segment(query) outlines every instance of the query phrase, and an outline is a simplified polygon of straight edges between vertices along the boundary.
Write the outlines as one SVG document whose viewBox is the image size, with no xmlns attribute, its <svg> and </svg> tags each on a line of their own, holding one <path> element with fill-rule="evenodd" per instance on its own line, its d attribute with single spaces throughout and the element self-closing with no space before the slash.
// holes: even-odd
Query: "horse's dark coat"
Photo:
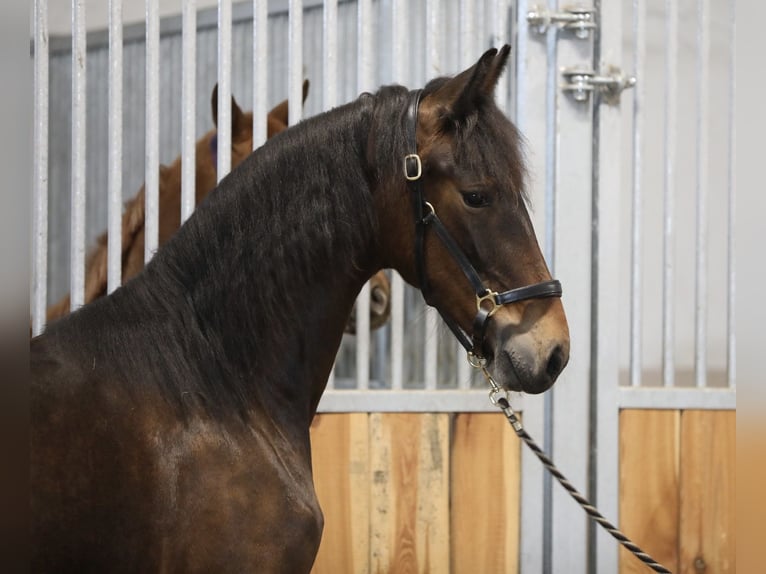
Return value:
<svg viewBox="0 0 766 574">
<path fill-rule="evenodd" d="M 414 284 L 412 215 L 400 167 L 405 145 L 406 89 L 394 86 L 307 121 L 273 138 L 226 177 L 140 275 L 110 296 L 98 300 L 52 326 L 31 344 L 33 570 L 64 572 L 309 572 L 318 546 L 323 524 L 311 477 L 309 429 L 354 299 L 364 282 L 379 268 L 392 265 Z M 491 92 L 508 55 L 488 52 L 475 68 L 450 83 L 434 82 L 426 88 L 419 132 L 430 196 L 476 266 L 491 282 L 513 286 L 547 278 L 522 200 L 523 170 L 518 134 L 491 102 Z M 464 325 L 474 303 L 449 258 L 429 245 L 429 274 L 438 298 Z M 483 231 L 468 225 L 458 190 L 480 183 L 497 210 L 481 212 Z M 560 312 L 560 302 L 521 306 L 541 315 Z M 484 235 L 497 230 L 508 237 L 489 246 Z M 508 265 L 508 253 L 522 265 Z"/>
</svg>

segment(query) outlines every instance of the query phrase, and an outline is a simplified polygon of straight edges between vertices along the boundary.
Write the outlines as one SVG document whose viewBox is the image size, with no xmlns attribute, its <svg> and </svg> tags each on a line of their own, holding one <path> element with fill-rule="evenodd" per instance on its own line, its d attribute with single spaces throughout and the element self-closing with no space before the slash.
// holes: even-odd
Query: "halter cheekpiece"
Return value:
<svg viewBox="0 0 766 574">
<path fill-rule="evenodd" d="M 422 90 L 415 90 L 410 93 L 410 101 L 407 113 L 407 141 L 408 149 L 403 161 L 404 176 L 407 181 L 411 194 L 416 227 L 415 240 L 416 269 L 423 296 L 426 302 L 437 309 L 445 322 L 467 352 L 469 361 L 472 365 L 480 367 L 486 362 L 483 349 L 485 334 L 490 318 L 501 306 L 519 301 L 535 298 L 562 297 L 562 288 L 559 280 L 550 280 L 497 293 L 486 287 L 474 267 L 438 217 L 432 204 L 425 200 L 422 180 L 423 170 L 421 159 L 417 152 L 416 134 L 418 111 Z M 426 273 L 424 243 L 425 232 L 428 227 L 432 227 L 473 287 L 476 296 L 477 312 L 473 322 L 473 331 L 471 337 L 447 314 L 429 301 L 431 292 Z"/>
</svg>

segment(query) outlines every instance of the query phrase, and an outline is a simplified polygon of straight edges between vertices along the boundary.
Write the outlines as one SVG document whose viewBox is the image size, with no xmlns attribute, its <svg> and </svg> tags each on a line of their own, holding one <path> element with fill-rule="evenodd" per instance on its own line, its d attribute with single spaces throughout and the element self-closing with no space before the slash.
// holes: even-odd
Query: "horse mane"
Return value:
<svg viewBox="0 0 766 574">
<path fill-rule="evenodd" d="M 54 338 L 65 328 L 67 337 L 80 347 L 88 364 L 107 362 L 127 387 L 153 385 L 183 414 L 190 405 L 201 406 L 214 416 L 223 417 L 234 411 L 246 418 L 253 400 L 277 385 L 258 385 L 258 379 L 296 374 L 274 366 L 287 362 L 299 368 L 303 343 L 294 331 L 305 319 L 306 310 L 332 292 L 336 284 L 348 282 L 348 277 L 370 262 L 358 260 L 361 253 L 367 253 L 377 234 L 377 223 L 370 191 L 373 174 L 365 160 L 372 104 L 370 97 L 361 99 L 304 121 L 268 141 L 221 181 L 218 187 L 204 199 L 184 226 L 161 248 L 142 273 L 114 293 L 78 310 L 68 321 L 55 322 L 47 332 Z M 277 386 L 300 392 L 301 379 Z"/>
</svg>

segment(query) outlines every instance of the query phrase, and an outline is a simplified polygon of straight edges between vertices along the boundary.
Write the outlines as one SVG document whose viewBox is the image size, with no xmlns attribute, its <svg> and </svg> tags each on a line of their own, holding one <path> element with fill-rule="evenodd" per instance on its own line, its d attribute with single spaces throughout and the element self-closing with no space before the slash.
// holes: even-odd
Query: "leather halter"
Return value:
<svg viewBox="0 0 766 574">
<path fill-rule="evenodd" d="M 423 189 L 423 166 L 417 151 L 416 129 L 419 104 L 422 90 L 415 90 L 410 93 L 410 101 L 407 113 L 407 144 L 409 153 L 404 157 L 404 175 L 407 180 L 411 195 L 416 226 L 415 243 L 416 268 L 422 294 L 427 304 L 435 307 L 457 339 L 466 350 L 471 364 L 484 361 L 483 344 L 489 320 L 496 310 L 503 305 L 534 298 L 562 297 L 562 288 L 559 280 L 550 280 L 497 293 L 486 287 L 474 267 L 438 217 L 432 204 L 425 200 Z M 444 311 L 429 301 L 431 292 L 426 270 L 424 244 L 425 230 L 431 226 L 471 284 L 476 295 L 477 313 L 473 322 L 473 332 L 471 337 Z"/>
</svg>

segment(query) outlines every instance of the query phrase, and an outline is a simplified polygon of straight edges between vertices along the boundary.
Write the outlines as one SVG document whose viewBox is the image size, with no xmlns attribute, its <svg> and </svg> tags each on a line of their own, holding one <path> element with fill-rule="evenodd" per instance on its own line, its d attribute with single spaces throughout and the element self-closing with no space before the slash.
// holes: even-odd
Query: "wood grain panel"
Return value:
<svg viewBox="0 0 766 574">
<path fill-rule="evenodd" d="M 393 573 L 400 574 L 449 571 L 449 414 L 373 413 L 370 417 L 371 500 L 370 543 L 370 568 L 373 573 Z"/>
<path fill-rule="evenodd" d="M 681 418 L 681 463 L 679 545 L 680 549 L 680 573 L 685 574 L 726 574 L 736 572 L 735 478 L 736 454 L 735 428 L 736 424 L 735 411 L 683 411 Z"/>
<path fill-rule="evenodd" d="M 338 574 L 342 573 L 365 574 L 369 573 L 369 495 L 370 489 L 368 417 L 367 413 L 350 413 L 346 414 L 317 414 L 311 428 L 312 458 L 315 486 L 325 520 L 323 535 L 318 555 L 312 573 L 317 574 Z"/>
<path fill-rule="evenodd" d="M 678 568 L 679 461 L 680 412 L 668 410 L 623 410 L 620 415 L 620 527 L 626 535 L 658 561 L 675 573 Z M 645 574 L 648 570 L 638 559 L 620 547 L 620 573 L 625 574 Z"/>
<path fill-rule="evenodd" d="M 456 415 L 453 427 L 451 470 L 451 550 L 453 574 L 472 574 L 478 572 L 518 573 L 519 563 L 520 442 L 505 419 L 496 413 L 466 413 Z"/>
</svg>

